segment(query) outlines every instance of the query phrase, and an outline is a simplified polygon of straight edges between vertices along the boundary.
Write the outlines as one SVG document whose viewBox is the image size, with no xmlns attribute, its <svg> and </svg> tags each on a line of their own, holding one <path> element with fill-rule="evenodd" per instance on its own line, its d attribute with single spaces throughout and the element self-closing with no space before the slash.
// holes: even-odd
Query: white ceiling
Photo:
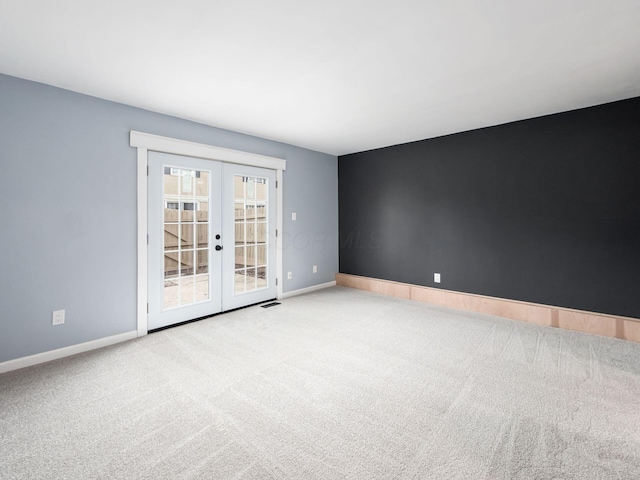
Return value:
<svg viewBox="0 0 640 480">
<path fill-rule="evenodd" d="M 83 0 L 0 0 L 0 72 L 207 124 L 333 154 L 345 154 L 608 102 L 640 95 L 640 0 L 321 0 L 106 0 L 99 2 Z"/>
</svg>

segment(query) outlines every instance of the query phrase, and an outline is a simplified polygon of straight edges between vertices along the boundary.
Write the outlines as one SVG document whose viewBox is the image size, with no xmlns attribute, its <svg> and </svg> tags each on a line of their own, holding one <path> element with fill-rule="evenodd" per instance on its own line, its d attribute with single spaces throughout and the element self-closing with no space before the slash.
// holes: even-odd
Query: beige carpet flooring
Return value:
<svg viewBox="0 0 640 480">
<path fill-rule="evenodd" d="M 640 344 L 543 327 L 479 314 L 464 313 L 350 289 L 337 287 L 282 301 L 282 305 L 267 309 L 252 307 L 161 332 L 123 344 L 0 375 L 0 479 L 558 479 L 640 479 Z"/>
</svg>

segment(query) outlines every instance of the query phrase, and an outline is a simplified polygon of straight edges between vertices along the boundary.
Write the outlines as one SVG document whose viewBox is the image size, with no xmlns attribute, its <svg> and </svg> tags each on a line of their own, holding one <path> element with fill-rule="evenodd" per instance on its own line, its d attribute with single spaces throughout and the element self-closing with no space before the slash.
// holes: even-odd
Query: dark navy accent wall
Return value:
<svg viewBox="0 0 640 480">
<path fill-rule="evenodd" d="M 640 318 L 640 97 L 629 100 L 345 156 L 339 157 L 340 272 L 458 291 Z M 442 284 L 433 283 L 433 273 L 442 273 Z"/>
</svg>

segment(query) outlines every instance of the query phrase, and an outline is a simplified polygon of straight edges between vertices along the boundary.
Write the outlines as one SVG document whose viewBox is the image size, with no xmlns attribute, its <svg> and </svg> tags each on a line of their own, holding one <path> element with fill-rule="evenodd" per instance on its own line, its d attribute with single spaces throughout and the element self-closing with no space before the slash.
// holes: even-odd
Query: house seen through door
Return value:
<svg viewBox="0 0 640 480">
<path fill-rule="evenodd" d="M 149 151 L 148 200 L 148 329 L 151 330 L 276 298 L 275 265 L 275 171 L 266 169 Z"/>
</svg>

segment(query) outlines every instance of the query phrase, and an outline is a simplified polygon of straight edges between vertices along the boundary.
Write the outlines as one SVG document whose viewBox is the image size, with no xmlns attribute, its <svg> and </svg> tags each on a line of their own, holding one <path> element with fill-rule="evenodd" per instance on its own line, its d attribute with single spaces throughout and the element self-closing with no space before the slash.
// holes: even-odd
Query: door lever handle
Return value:
<svg viewBox="0 0 640 480">
<path fill-rule="evenodd" d="M 219 251 L 223 249 L 224 248 L 220 245 L 216 245 L 215 248 L 216 251 Z"/>
</svg>

